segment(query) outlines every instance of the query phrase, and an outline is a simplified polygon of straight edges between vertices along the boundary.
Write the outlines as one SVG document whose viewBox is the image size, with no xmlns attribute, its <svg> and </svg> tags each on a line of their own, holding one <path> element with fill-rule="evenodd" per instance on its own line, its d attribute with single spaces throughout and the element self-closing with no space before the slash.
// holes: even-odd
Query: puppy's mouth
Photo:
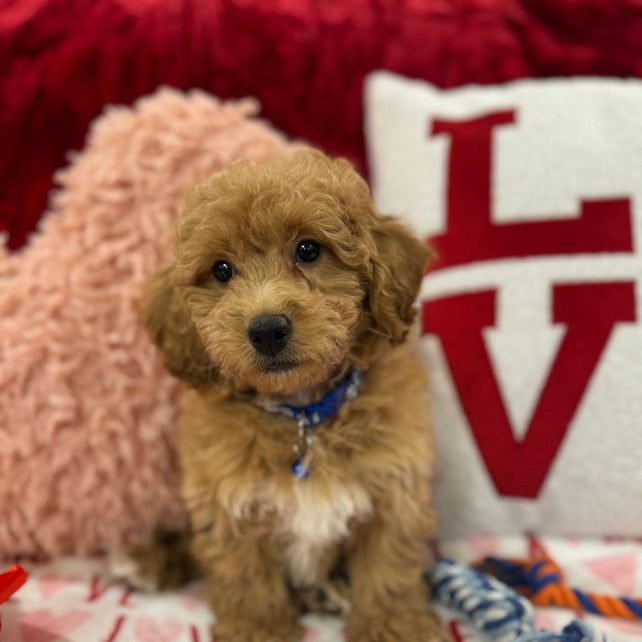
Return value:
<svg viewBox="0 0 642 642">
<path fill-rule="evenodd" d="M 293 361 L 280 361 L 268 363 L 263 366 L 263 372 L 271 374 L 277 374 L 287 372 L 296 368 L 299 364 Z"/>
</svg>

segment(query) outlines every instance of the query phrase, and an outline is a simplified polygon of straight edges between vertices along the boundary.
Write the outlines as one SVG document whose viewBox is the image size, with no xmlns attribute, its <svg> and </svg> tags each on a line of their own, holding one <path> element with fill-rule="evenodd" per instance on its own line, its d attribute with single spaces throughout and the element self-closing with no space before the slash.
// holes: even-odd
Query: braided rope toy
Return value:
<svg viewBox="0 0 642 642">
<path fill-rule="evenodd" d="M 535 605 L 545 607 L 553 606 L 585 611 L 593 614 L 634 620 L 642 618 L 642 600 L 611 596 L 582 591 L 566 584 L 563 570 L 552 560 L 544 555 L 530 559 L 505 560 L 489 557 L 484 559 L 479 565 L 480 570 L 499 579 L 530 599 Z"/>
<path fill-rule="evenodd" d="M 447 559 L 437 562 L 429 578 L 436 598 L 439 602 L 464 615 L 480 631 L 499 642 L 606 642 L 606 638 L 595 631 L 591 625 L 581 620 L 574 620 L 564 628 L 561 634 L 547 631 L 539 631 L 535 629 L 533 604 L 506 584 L 479 570 Z"/>
</svg>

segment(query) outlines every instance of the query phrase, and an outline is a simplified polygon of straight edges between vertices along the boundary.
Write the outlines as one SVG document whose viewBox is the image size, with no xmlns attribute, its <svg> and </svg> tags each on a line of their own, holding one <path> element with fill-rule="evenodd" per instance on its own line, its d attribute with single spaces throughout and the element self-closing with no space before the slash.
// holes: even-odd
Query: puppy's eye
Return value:
<svg viewBox="0 0 642 642">
<path fill-rule="evenodd" d="M 226 261 L 220 261 L 215 263 L 212 269 L 213 274 L 215 278 L 219 281 L 223 283 L 227 282 L 233 277 L 235 273 L 234 269 L 232 265 Z"/>
<path fill-rule="evenodd" d="M 313 263 L 319 258 L 321 251 L 321 246 L 314 241 L 308 240 L 304 240 L 299 242 L 296 249 L 295 257 L 298 262 L 307 263 Z"/>
</svg>

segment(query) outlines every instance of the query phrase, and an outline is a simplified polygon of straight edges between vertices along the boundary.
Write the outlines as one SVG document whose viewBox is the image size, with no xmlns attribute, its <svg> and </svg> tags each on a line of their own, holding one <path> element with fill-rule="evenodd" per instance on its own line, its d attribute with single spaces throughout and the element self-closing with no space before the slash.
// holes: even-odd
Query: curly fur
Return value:
<svg viewBox="0 0 642 642">
<path fill-rule="evenodd" d="M 367 186 L 348 163 L 308 149 L 260 168 L 247 161 L 236 162 L 191 190 L 176 229 L 175 264 L 158 274 L 148 297 L 145 320 L 169 370 L 190 383 L 180 428 L 184 497 L 193 530 L 192 551 L 206 574 L 208 598 L 217 617 L 215 636 L 221 642 L 298 639 L 294 593 L 327 584 L 339 564 L 349 573 L 351 612 L 347 630 L 350 642 L 436 640 L 443 634 L 430 611 L 421 579 L 425 542 L 435 529 L 429 505 L 433 450 L 424 375 L 407 336 L 415 315 L 413 305 L 426 267 L 429 250 L 396 221 L 377 212 Z M 313 471 L 309 478 L 298 481 L 290 473 L 297 423 L 265 409 L 277 401 L 307 403 L 318 399 L 354 366 L 365 370 L 360 397 L 344 405 L 337 416 L 315 429 L 310 449 Z M 265 314 L 287 315 L 294 329 L 280 360 L 295 365 L 275 373 L 269 367 L 271 358 L 258 353 L 247 338 L 250 320 Z M 313 264 L 295 260 L 296 244 L 305 238 L 319 242 L 323 251 Z M 223 284 L 212 276 L 212 266 L 222 259 L 234 265 L 235 277 Z"/>
</svg>

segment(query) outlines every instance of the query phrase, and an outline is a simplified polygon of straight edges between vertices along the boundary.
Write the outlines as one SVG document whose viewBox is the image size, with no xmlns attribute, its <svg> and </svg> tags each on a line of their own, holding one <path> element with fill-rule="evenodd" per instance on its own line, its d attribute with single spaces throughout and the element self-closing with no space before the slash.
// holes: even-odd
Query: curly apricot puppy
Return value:
<svg viewBox="0 0 642 642">
<path fill-rule="evenodd" d="M 299 639 L 298 608 L 313 601 L 320 610 L 349 614 L 347 636 L 350 642 L 431 641 L 444 637 L 438 619 L 430 612 L 422 572 L 426 539 L 434 533 L 433 517 L 429 507 L 433 453 L 425 378 L 408 335 L 416 311 L 412 307 L 426 267 L 429 250 L 396 221 L 377 212 L 366 184 L 347 162 L 308 150 L 261 167 L 240 161 L 196 187 L 187 197 L 177 229 L 175 263 L 156 277 L 146 311 L 146 322 L 170 372 L 190 383 L 180 428 L 184 500 L 191 519 L 192 551 L 205 575 L 207 598 L 218 620 L 213 631 L 218 642 L 286 642 Z"/>
</svg>

